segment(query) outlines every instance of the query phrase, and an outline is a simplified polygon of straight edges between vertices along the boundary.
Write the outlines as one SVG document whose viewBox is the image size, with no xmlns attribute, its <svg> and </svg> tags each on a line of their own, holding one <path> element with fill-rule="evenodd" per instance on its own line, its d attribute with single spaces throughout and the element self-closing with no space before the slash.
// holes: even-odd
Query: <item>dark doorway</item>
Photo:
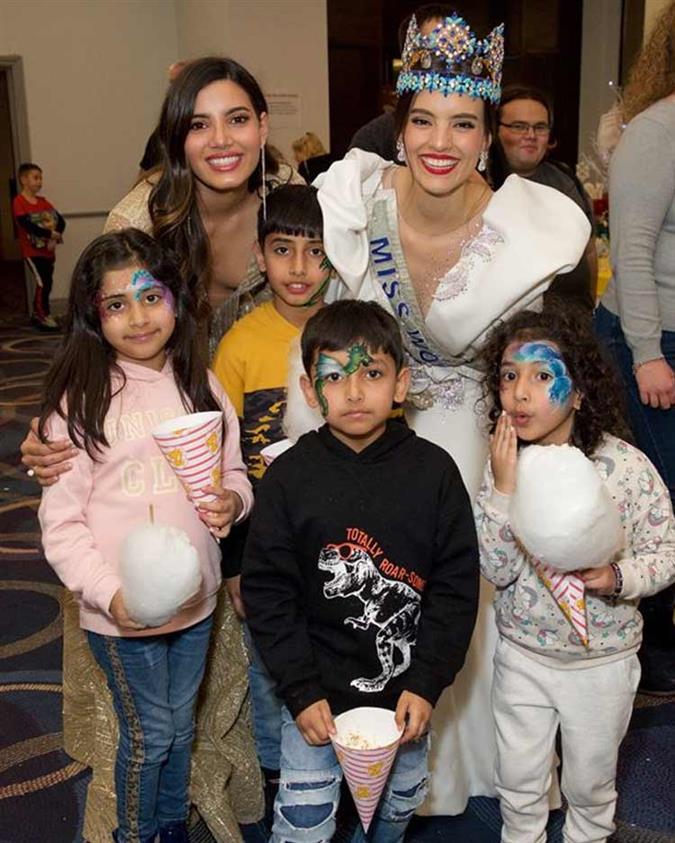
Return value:
<svg viewBox="0 0 675 843">
<path fill-rule="evenodd" d="M 15 176 L 17 163 L 15 158 L 8 72 L 6 68 L 0 67 L 0 311 L 7 313 L 26 313 L 26 300 L 24 274 L 17 242 L 12 212 L 12 200 L 16 192 L 16 181 Z"/>
<path fill-rule="evenodd" d="M 451 7 L 466 8 L 466 19 L 481 38 L 500 22 L 504 22 L 506 29 L 506 54 L 504 66 L 504 83 L 525 82 L 542 88 L 552 99 L 556 116 L 555 137 L 558 143 L 555 157 L 573 165 L 577 159 L 579 93 L 583 0 L 473 0 L 469 3 L 461 1 Z M 344 154 L 354 132 L 362 125 L 381 113 L 383 93 L 395 80 L 394 59 L 399 58 L 398 30 L 401 20 L 423 3 L 401 0 L 327 0 L 331 134 L 331 152 L 339 158 Z"/>
</svg>

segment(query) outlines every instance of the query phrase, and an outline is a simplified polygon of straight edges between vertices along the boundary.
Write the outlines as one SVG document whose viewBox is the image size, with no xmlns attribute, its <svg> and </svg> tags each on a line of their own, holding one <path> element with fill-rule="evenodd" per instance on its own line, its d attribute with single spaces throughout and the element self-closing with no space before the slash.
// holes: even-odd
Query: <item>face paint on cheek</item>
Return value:
<svg viewBox="0 0 675 843">
<path fill-rule="evenodd" d="M 348 360 L 344 366 L 336 359 L 320 351 L 316 366 L 316 375 L 314 387 L 323 417 L 326 417 L 329 409 L 327 401 L 323 393 L 323 388 L 328 378 L 334 374 L 345 377 L 354 373 L 359 367 L 368 365 L 373 361 L 364 344 L 357 344 L 347 349 Z"/>
<path fill-rule="evenodd" d="M 529 342 L 522 345 L 514 354 L 514 359 L 519 362 L 545 364 L 549 369 L 553 377 L 548 393 L 550 402 L 559 405 L 564 405 L 569 399 L 572 393 L 573 385 L 565 363 L 560 353 L 548 344 L 540 342 Z"/>
<path fill-rule="evenodd" d="M 330 280 L 330 273 L 325 279 L 320 286 L 308 301 L 299 306 L 303 308 L 308 308 L 313 306 L 321 299 L 325 292 L 327 287 Z"/>
<path fill-rule="evenodd" d="M 325 419 L 328 412 L 328 404 L 323 392 L 323 388 L 326 382 L 331 375 L 336 374 L 342 377 L 344 374 L 344 368 L 340 362 L 326 354 L 320 352 L 316 366 L 316 375 L 314 383 L 315 393 L 319 402 L 321 412 Z"/>
<path fill-rule="evenodd" d="M 94 300 L 97 309 L 101 323 L 118 315 L 121 311 L 110 310 L 106 305 L 101 292 L 100 291 L 96 293 Z M 123 296 L 123 293 L 119 294 Z"/>
</svg>

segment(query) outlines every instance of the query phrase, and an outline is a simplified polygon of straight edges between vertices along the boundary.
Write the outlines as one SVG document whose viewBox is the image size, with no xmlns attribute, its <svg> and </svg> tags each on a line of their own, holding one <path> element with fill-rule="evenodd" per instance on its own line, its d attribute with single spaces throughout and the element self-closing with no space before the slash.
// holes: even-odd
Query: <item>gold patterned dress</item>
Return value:
<svg viewBox="0 0 675 843">
<path fill-rule="evenodd" d="M 240 623 L 223 586 L 215 613 L 211 644 L 197 709 L 195 741 L 192 755 L 191 800 L 218 843 L 229 843 L 240 840 L 238 824 L 258 821 L 263 813 L 262 781 L 251 730 L 246 651 L 243 642 Z M 116 821 L 114 767 L 118 738 L 118 726 L 106 680 L 92 655 L 80 626 L 78 605 L 73 596 L 64 589 L 63 712 L 64 748 L 71 757 L 93 769 L 93 775 L 87 793 L 84 824 L 84 838 L 91 843 L 109 843 Z M 252 257 L 245 278 L 233 294 L 213 315 L 209 331 L 217 341 L 236 319 L 266 296 L 265 281 Z M 133 226 L 150 233 L 152 225 L 148 209 L 148 199 L 153 185 L 144 179 L 110 213 L 104 228 L 106 232 Z M 279 183 L 303 181 L 294 171 L 282 165 L 277 179 Z M 268 189 L 276 185 L 268 182 Z"/>
</svg>

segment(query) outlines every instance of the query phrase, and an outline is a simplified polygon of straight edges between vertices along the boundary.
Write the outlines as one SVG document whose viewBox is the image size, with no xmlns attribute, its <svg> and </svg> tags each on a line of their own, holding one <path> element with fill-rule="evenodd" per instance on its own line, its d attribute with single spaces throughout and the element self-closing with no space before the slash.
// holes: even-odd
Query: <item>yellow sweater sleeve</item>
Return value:
<svg viewBox="0 0 675 843">
<path fill-rule="evenodd" d="M 228 396 L 239 419 L 243 418 L 244 402 L 245 364 L 243 360 L 237 353 L 238 344 L 235 334 L 231 328 L 225 335 L 219 344 L 212 365 L 212 370 Z"/>
</svg>

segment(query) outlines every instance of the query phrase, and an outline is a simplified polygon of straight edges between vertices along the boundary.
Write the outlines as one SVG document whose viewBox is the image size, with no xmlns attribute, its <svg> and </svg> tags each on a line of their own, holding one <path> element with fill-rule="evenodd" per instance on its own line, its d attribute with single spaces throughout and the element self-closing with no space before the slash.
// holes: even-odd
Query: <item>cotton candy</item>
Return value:
<svg viewBox="0 0 675 843">
<path fill-rule="evenodd" d="M 560 571 L 570 571 L 607 564 L 622 546 L 623 536 L 617 508 L 591 461 L 578 448 L 567 445 L 531 446 L 521 449 L 518 461 L 516 489 L 510 503 L 510 521 L 514 534 L 532 556 Z"/>
<path fill-rule="evenodd" d="M 177 528 L 160 524 L 144 523 L 131 530 L 121 546 L 119 571 L 122 581 L 122 594 L 129 615 L 138 622 L 151 627 L 161 626 L 171 619 L 182 605 L 199 590 L 202 578 L 198 554 L 185 532 Z"/>
</svg>

